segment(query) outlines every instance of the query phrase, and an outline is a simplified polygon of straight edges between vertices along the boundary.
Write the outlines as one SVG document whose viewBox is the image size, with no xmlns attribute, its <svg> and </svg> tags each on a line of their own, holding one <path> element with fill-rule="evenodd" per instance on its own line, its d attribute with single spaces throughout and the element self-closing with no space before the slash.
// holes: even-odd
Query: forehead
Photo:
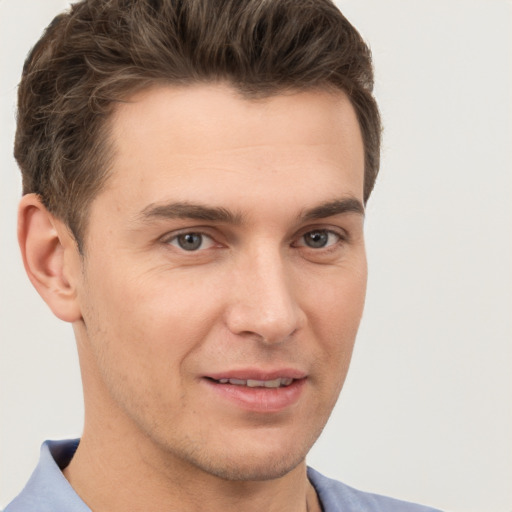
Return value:
<svg viewBox="0 0 512 512">
<path fill-rule="evenodd" d="M 140 92 L 119 105 L 111 119 L 111 135 L 114 152 L 111 176 L 103 194 L 116 194 L 116 200 L 139 211 L 150 204 L 168 200 L 189 201 L 201 200 L 211 203 L 222 203 L 232 191 L 229 200 L 256 195 L 261 199 L 273 188 L 280 187 L 279 196 L 283 201 L 288 195 L 306 199 L 315 193 L 329 195 L 329 190 L 336 186 L 333 196 L 350 195 L 362 199 L 364 172 L 363 144 L 355 112 L 347 97 L 341 92 L 335 94 L 322 90 L 281 94 L 258 100 L 243 98 L 227 85 L 198 85 L 183 87 L 160 86 Z"/>
<path fill-rule="evenodd" d="M 323 89 L 278 94 L 258 99 L 245 98 L 231 87 L 225 84 L 199 84 L 184 87 L 160 86 L 143 90 L 119 105 L 112 118 L 113 136 L 119 149 L 122 145 L 124 152 L 130 149 L 123 143 L 123 139 L 158 134 L 164 136 L 171 131 L 177 149 L 199 151 L 219 150 L 224 147 L 245 146 L 250 139 L 255 144 L 273 142 L 294 144 L 307 143 L 338 143 L 342 140 L 347 145 L 362 143 L 355 112 L 348 98 L 342 91 L 330 92 Z M 200 148 L 196 144 L 199 137 L 203 141 Z"/>
</svg>

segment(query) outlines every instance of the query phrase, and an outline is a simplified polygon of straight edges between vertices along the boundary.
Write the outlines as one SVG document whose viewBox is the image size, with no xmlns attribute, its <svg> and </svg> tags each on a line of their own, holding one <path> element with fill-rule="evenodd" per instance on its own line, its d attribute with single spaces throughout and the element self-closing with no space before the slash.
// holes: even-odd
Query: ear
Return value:
<svg viewBox="0 0 512 512">
<path fill-rule="evenodd" d="M 81 258 L 74 238 L 70 233 L 67 227 L 47 210 L 36 194 L 26 194 L 20 201 L 18 212 L 18 239 L 26 272 L 31 282 L 43 299 L 58 318 L 68 322 L 74 322 L 81 319 L 81 314 L 77 298 L 77 287 L 81 273 Z"/>
</svg>

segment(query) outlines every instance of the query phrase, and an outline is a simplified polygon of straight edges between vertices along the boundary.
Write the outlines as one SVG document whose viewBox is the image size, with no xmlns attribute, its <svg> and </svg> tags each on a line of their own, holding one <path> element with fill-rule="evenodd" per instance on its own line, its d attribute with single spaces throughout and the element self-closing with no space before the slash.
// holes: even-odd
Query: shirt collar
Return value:
<svg viewBox="0 0 512 512">
<path fill-rule="evenodd" d="M 68 465 L 78 446 L 79 439 L 62 441 L 46 441 L 41 447 L 39 463 L 22 491 L 7 508 L 5 512 L 15 512 L 25 510 L 38 510 L 38 512 L 91 512 L 90 508 L 83 502 L 63 475 L 62 470 Z"/>
</svg>

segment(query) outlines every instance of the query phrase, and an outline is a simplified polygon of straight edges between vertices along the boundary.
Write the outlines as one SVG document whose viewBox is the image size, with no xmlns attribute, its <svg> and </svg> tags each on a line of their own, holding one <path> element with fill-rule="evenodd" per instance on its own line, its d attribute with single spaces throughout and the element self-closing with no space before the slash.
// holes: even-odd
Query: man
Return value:
<svg viewBox="0 0 512 512">
<path fill-rule="evenodd" d="M 107 1 L 82 1 L 54 20 L 27 59 L 20 88 L 15 154 L 23 174 L 24 195 L 19 207 L 19 240 L 28 277 L 57 317 L 74 325 L 84 388 L 85 422 L 81 441 L 46 442 L 31 480 L 6 511 L 162 510 L 427 511 L 424 507 L 357 491 L 306 468 L 305 457 L 323 428 L 343 386 L 364 302 L 366 271 L 363 229 L 364 210 L 379 168 L 380 118 L 371 92 L 373 80 L 369 51 L 357 32 L 328 0 L 271 0 Z"/>
</svg>

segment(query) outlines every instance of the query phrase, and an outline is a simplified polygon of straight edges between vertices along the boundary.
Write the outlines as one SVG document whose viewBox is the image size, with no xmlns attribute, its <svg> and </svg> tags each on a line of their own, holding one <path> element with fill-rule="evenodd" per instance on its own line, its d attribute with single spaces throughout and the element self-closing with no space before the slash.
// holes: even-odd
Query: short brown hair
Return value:
<svg viewBox="0 0 512 512">
<path fill-rule="evenodd" d="M 108 146 L 108 118 L 115 104 L 133 92 L 157 83 L 186 85 L 199 82 L 226 81 L 247 97 L 265 97 L 282 92 L 315 88 L 331 88 L 344 91 L 353 103 L 360 125 L 365 149 L 364 201 L 368 199 L 378 173 L 381 129 L 379 112 L 373 95 L 373 74 L 370 51 L 359 34 L 330 0 L 82 0 L 54 19 L 27 58 L 18 92 L 18 111 L 15 156 L 23 174 L 23 193 L 37 193 L 49 211 L 67 223 L 81 250 L 88 207 L 108 176 L 110 150 Z"/>
</svg>

